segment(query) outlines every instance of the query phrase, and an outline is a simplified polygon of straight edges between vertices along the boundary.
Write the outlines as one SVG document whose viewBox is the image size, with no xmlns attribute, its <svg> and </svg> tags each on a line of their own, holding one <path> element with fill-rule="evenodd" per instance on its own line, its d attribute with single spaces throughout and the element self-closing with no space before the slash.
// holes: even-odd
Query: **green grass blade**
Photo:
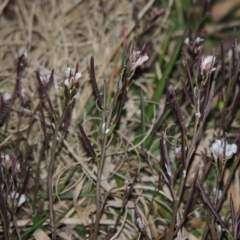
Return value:
<svg viewBox="0 0 240 240">
<path fill-rule="evenodd" d="M 166 81 L 169 76 L 171 73 L 174 67 L 176 60 L 181 48 L 183 40 L 183 36 L 178 42 L 173 53 L 169 62 L 167 65 L 162 77 L 159 81 L 158 79 L 157 85 L 155 89 L 154 93 L 152 97 L 152 101 L 159 101 L 166 87 Z M 150 119 L 153 117 L 153 106 L 151 105 L 149 105 L 146 110 L 146 114 L 149 120 Z"/>
<path fill-rule="evenodd" d="M 145 108 L 143 93 L 142 89 L 140 89 L 140 93 L 141 107 L 141 121 L 142 129 L 141 127 L 142 131 L 142 137 L 144 138 L 146 134 L 146 123 L 145 118 L 146 120 L 145 113 Z M 146 145 L 146 141 L 143 141 L 141 145 L 142 152 L 143 150 L 144 152 Z"/>
</svg>

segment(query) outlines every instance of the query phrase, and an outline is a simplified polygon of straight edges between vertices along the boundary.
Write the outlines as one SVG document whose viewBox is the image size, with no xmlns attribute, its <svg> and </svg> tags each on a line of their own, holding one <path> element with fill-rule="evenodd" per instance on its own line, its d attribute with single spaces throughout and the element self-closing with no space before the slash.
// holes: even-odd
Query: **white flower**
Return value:
<svg viewBox="0 0 240 240">
<path fill-rule="evenodd" d="M 184 42 L 187 46 L 188 45 L 190 41 L 189 37 L 187 37 L 188 38 L 185 38 Z"/>
<path fill-rule="evenodd" d="M 79 72 L 75 73 L 75 77 L 73 74 L 73 72 L 76 70 L 74 69 L 69 68 L 71 67 L 67 67 L 65 71 L 65 75 L 66 79 L 64 81 L 64 85 L 65 85 L 69 88 L 71 88 L 73 84 L 77 82 L 81 76 L 81 73 Z"/>
<path fill-rule="evenodd" d="M 64 85 L 65 85 L 69 88 L 71 88 L 72 84 L 72 83 L 71 79 L 68 79 L 68 78 L 64 80 Z"/>
<path fill-rule="evenodd" d="M 194 115 L 196 115 L 196 117 L 200 118 L 201 117 L 201 113 L 199 112 L 198 112 Z"/>
<path fill-rule="evenodd" d="M 183 146 L 179 145 L 174 149 L 174 154 L 176 158 L 182 158 L 182 153 L 183 155 L 182 151 L 182 147 Z M 186 152 L 187 148 L 185 145 L 185 150 Z"/>
<path fill-rule="evenodd" d="M 40 76 L 41 81 L 44 87 L 46 87 L 48 84 L 49 83 L 51 74 L 45 74 L 47 75 Z"/>
<path fill-rule="evenodd" d="M 65 71 L 65 77 L 68 78 L 70 77 L 71 69 L 70 67 L 67 67 Z"/>
<path fill-rule="evenodd" d="M 212 55 L 205 57 L 204 56 L 202 57 L 201 68 L 203 74 L 203 71 L 207 72 L 211 72 L 215 70 L 217 68 L 213 68 L 214 65 L 216 60 L 216 57 Z"/>
<path fill-rule="evenodd" d="M 20 206 L 26 201 L 26 197 L 23 193 L 20 197 L 19 201 L 18 202 L 18 206 Z M 11 192 L 9 197 L 11 198 L 9 199 L 18 199 L 19 197 L 19 193 L 18 193 L 14 191 L 12 192 Z"/>
<path fill-rule="evenodd" d="M 215 161 L 219 158 L 220 160 L 224 160 L 224 156 L 225 156 L 225 160 L 227 160 L 231 158 L 233 154 L 235 154 L 237 151 L 237 145 L 233 143 L 234 144 L 228 144 L 226 141 L 226 149 L 225 147 L 225 143 L 224 142 L 220 140 L 216 140 L 210 147 L 210 149 L 213 155 Z M 224 152 L 224 147 L 225 149 L 225 153 Z"/>
<path fill-rule="evenodd" d="M 81 77 L 81 73 L 79 72 L 77 72 L 75 76 L 76 81 L 77 80 Z"/>
<path fill-rule="evenodd" d="M 226 147 L 226 158 L 228 159 L 232 157 L 232 155 L 236 153 L 237 151 L 237 145 L 235 144 L 227 144 Z"/>
<path fill-rule="evenodd" d="M 199 52 L 201 50 L 202 46 L 197 46 L 199 47 L 195 47 L 194 50 L 195 53 Z"/>
<path fill-rule="evenodd" d="M 175 148 L 174 153 L 176 154 L 181 153 L 181 146 L 179 144 L 179 146 Z"/>
<path fill-rule="evenodd" d="M 220 140 L 216 140 L 212 145 L 210 148 L 210 150 L 213 154 L 214 159 L 217 160 L 221 147 L 221 141 Z"/>
<path fill-rule="evenodd" d="M 26 95 L 26 89 L 25 88 L 21 88 L 20 93 L 21 97 L 25 97 Z"/>
<path fill-rule="evenodd" d="M 3 98 L 4 102 L 5 102 L 11 99 L 11 94 L 7 92 L 3 94 Z"/>
<path fill-rule="evenodd" d="M 149 59 L 150 58 L 146 55 L 148 54 L 141 55 L 141 51 L 135 51 L 133 50 L 130 55 L 130 59 L 131 69 L 134 70 L 138 67 L 142 65 L 143 63 Z"/>
<path fill-rule="evenodd" d="M 4 157 L 4 155 L 1 156 L 2 166 L 8 169 L 11 167 L 12 167 L 12 162 L 9 155 L 7 153 Z"/>
<path fill-rule="evenodd" d="M 5 155 L 5 160 L 8 161 L 10 161 L 10 158 L 8 154 Z"/>
<path fill-rule="evenodd" d="M 201 42 L 205 40 L 199 37 L 198 36 L 195 40 L 195 42 L 199 44 Z"/>
</svg>

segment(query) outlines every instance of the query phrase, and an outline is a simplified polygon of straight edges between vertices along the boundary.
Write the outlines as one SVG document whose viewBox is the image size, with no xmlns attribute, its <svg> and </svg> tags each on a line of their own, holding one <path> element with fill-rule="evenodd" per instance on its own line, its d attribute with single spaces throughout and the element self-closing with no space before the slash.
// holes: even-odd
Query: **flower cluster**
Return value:
<svg viewBox="0 0 240 240">
<path fill-rule="evenodd" d="M 201 44 L 200 43 L 205 40 L 203 39 L 199 37 L 198 37 L 194 40 L 192 40 L 188 37 L 187 37 L 184 42 L 187 46 L 190 52 L 193 52 L 191 53 L 197 54 L 201 48 Z"/>
<path fill-rule="evenodd" d="M 130 59 L 131 71 L 132 69 L 134 71 L 137 67 L 141 66 L 144 62 L 148 60 L 150 58 L 146 55 L 148 54 L 141 55 L 142 52 L 141 51 L 137 51 L 133 50 L 130 54 L 129 61 Z"/>
<path fill-rule="evenodd" d="M 9 101 L 11 98 L 11 94 L 7 92 L 6 92 L 2 95 L 4 102 L 5 102 Z"/>
<path fill-rule="evenodd" d="M 71 88 L 74 83 L 76 83 L 81 76 L 81 73 L 76 70 L 72 68 L 72 70 L 69 66 L 67 69 L 66 67 L 65 74 L 65 78 L 66 78 L 64 82 L 64 86 L 65 85 L 69 88 Z M 75 75 L 74 73 L 75 71 Z"/>
<path fill-rule="evenodd" d="M 51 74 L 48 74 L 40 76 L 41 81 L 44 87 L 46 88 L 48 85 L 50 81 Z"/>
<path fill-rule="evenodd" d="M 26 196 L 23 194 L 20 195 L 22 196 L 18 195 L 20 194 L 14 191 L 13 191 L 9 194 L 8 199 L 9 205 L 13 199 L 14 201 L 14 205 L 17 205 L 18 207 L 22 205 L 26 200 Z M 17 199 L 18 201 L 18 202 L 16 201 Z"/>
<path fill-rule="evenodd" d="M 181 159 L 183 155 L 182 150 L 182 149 L 181 145 L 177 145 L 179 146 L 176 146 L 174 150 L 174 154 L 177 159 Z M 187 149 L 187 147 L 185 147 L 185 152 Z"/>
<path fill-rule="evenodd" d="M 213 55 L 211 55 L 206 57 L 204 56 L 202 57 L 201 66 L 200 65 L 201 69 L 201 73 L 203 74 L 203 72 L 209 73 L 210 72 L 214 71 L 216 68 L 213 67 L 215 63 L 216 59 L 217 58 Z"/>
<path fill-rule="evenodd" d="M 2 154 L 1 154 L 0 158 L 1 164 L 2 165 L 4 169 L 9 170 L 11 170 L 13 176 L 14 175 L 15 175 L 20 172 L 21 168 L 20 164 L 19 162 L 13 154 L 10 155 L 10 157 L 7 153 L 6 155 Z"/>
<path fill-rule="evenodd" d="M 227 160 L 231 158 L 237 151 L 238 148 L 236 144 L 229 144 L 226 142 L 222 141 L 218 139 L 210 146 L 210 149 L 213 155 L 215 161 L 217 161 L 217 159 L 223 160 Z"/>
</svg>

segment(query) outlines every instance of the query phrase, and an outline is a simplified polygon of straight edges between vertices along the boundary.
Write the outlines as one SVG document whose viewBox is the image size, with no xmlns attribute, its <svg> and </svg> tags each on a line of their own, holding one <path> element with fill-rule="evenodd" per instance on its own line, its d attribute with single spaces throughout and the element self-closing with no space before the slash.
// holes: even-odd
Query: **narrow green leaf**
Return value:
<svg viewBox="0 0 240 240">
<path fill-rule="evenodd" d="M 44 222 L 44 220 L 45 222 L 47 218 L 46 217 L 44 218 L 40 218 L 42 217 L 36 215 L 32 217 L 34 218 L 32 219 L 34 224 L 33 225 L 33 226 L 21 235 L 21 239 L 26 240 L 24 239 L 28 239 L 36 229 L 41 228 Z M 46 215 L 46 210 L 45 213 Z"/>
<path fill-rule="evenodd" d="M 170 35 L 172 34 L 168 34 L 166 40 L 164 42 L 163 46 L 159 59 L 158 64 L 161 66 L 163 62 L 165 56 L 169 46 L 170 40 Z"/>
<path fill-rule="evenodd" d="M 159 101 L 166 87 L 166 81 L 169 76 L 171 73 L 175 64 L 175 62 L 180 51 L 184 37 L 184 33 L 183 36 L 178 42 L 173 53 L 169 62 L 167 65 L 162 77 L 159 81 L 158 79 L 157 85 L 155 89 L 154 93 L 152 97 L 152 101 Z M 149 105 L 146 110 L 146 114 L 149 120 L 150 119 L 153 117 L 153 106 L 151 105 Z"/>
<path fill-rule="evenodd" d="M 170 114 L 171 110 L 172 109 L 168 108 L 164 111 L 164 115 L 162 115 L 160 119 L 154 126 L 152 130 L 152 133 L 156 132 L 160 127 L 164 121 L 168 116 Z M 152 144 L 154 140 L 155 136 L 154 134 L 150 134 L 148 139 L 146 141 L 146 148 L 149 149 Z"/>
<path fill-rule="evenodd" d="M 142 137 L 144 138 L 146 134 L 146 123 L 145 118 L 146 120 L 145 115 L 145 108 L 143 93 L 142 89 L 140 89 L 140 93 L 141 105 L 141 117 L 142 133 Z M 143 150 L 144 152 L 146 145 L 146 141 L 143 141 L 141 145 L 142 152 Z"/>
</svg>

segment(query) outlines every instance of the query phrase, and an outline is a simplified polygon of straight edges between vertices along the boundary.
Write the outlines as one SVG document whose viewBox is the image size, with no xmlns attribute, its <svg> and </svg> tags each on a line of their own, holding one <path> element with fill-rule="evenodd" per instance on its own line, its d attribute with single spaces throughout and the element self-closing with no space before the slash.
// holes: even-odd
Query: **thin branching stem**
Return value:
<svg viewBox="0 0 240 240">
<path fill-rule="evenodd" d="M 66 106 L 64 111 L 61 117 L 57 123 L 55 127 L 54 132 L 52 143 L 51 153 L 50 158 L 48 169 L 48 191 L 49 203 L 50 219 L 53 230 L 53 235 L 52 239 L 55 240 L 56 238 L 56 232 L 55 217 L 53 205 L 53 175 L 54 163 L 57 150 L 57 145 L 59 130 L 65 118 L 65 116 L 68 110 L 68 107 Z"/>
</svg>

